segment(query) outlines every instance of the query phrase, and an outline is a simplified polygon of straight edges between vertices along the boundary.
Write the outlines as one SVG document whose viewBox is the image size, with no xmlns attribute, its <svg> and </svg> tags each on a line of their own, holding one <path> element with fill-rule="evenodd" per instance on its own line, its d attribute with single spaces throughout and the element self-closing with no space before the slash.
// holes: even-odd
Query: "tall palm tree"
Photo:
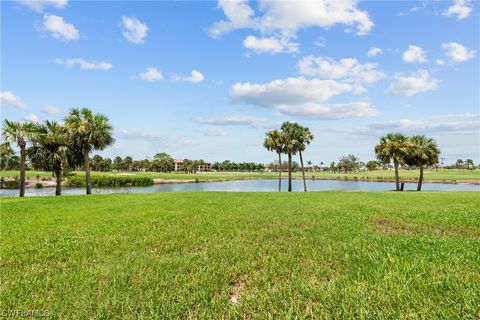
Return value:
<svg viewBox="0 0 480 320">
<path fill-rule="evenodd" d="M 314 138 L 314 137 L 309 128 L 301 126 L 296 123 L 294 123 L 296 135 L 296 139 L 298 142 L 297 146 L 299 154 L 301 166 L 302 174 L 303 178 L 304 192 L 307 192 L 307 188 L 306 183 L 304 166 L 302 153 Z"/>
<path fill-rule="evenodd" d="M 65 124 L 70 136 L 70 137 L 81 150 L 84 158 L 84 165 L 86 173 L 86 193 L 87 195 L 91 194 L 90 162 L 89 155 L 92 150 L 103 150 L 107 147 L 113 144 L 114 140 L 112 136 L 113 127 L 110 125 L 107 117 L 100 114 L 95 114 L 90 110 L 86 108 L 79 109 L 77 108 L 73 108 L 65 119 Z"/>
<path fill-rule="evenodd" d="M 439 159 L 440 152 L 434 139 L 426 137 L 422 135 L 417 135 L 410 138 L 411 145 L 409 155 L 407 158 L 407 163 L 410 165 L 414 165 L 419 167 L 420 173 L 417 187 L 417 191 L 421 191 L 423 180 L 424 174 L 424 166 L 430 166 L 434 165 L 438 163 Z"/>
<path fill-rule="evenodd" d="M 273 130 L 268 132 L 267 133 L 264 142 L 264 146 L 267 150 L 276 152 L 278 155 L 278 170 L 279 174 L 278 189 L 280 193 L 281 191 L 281 179 L 282 167 L 281 154 L 283 151 L 283 139 L 280 132 L 277 130 Z"/>
<path fill-rule="evenodd" d="M 406 136 L 400 133 L 388 133 L 387 135 L 380 138 L 380 143 L 375 146 L 375 152 L 378 159 L 386 164 L 393 160 L 395 171 L 396 192 L 400 190 L 399 175 L 398 169 L 400 164 L 404 163 L 408 150 L 409 142 Z"/>
<path fill-rule="evenodd" d="M 20 189 L 19 196 L 24 198 L 25 192 L 25 172 L 26 150 L 27 141 L 31 135 L 34 129 L 33 123 L 23 123 L 11 121 L 5 119 L 4 126 L 2 134 L 5 140 L 14 143 L 16 143 L 20 150 L 20 159 L 19 163 L 20 179 Z"/>
<path fill-rule="evenodd" d="M 73 158 L 72 150 L 69 145 L 69 138 L 65 127 L 54 121 L 46 121 L 44 124 L 36 125 L 35 131 L 32 137 L 32 146 L 27 151 L 30 160 L 38 166 L 43 168 L 45 170 L 50 170 L 54 173 L 56 180 L 56 190 L 55 195 L 57 196 L 61 195 L 62 172 L 69 164 L 69 160 Z"/>
<path fill-rule="evenodd" d="M 292 123 L 287 121 L 282 123 L 281 128 L 281 133 L 283 145 L 283 152 L 287 154 L 288 158 L 288 192 L 292 192 L 292 156 L 296 154 L 298 150 L 299 141 L 295 139 L 297 135 L 296 132 L 296 126 Z"/>
</svg>

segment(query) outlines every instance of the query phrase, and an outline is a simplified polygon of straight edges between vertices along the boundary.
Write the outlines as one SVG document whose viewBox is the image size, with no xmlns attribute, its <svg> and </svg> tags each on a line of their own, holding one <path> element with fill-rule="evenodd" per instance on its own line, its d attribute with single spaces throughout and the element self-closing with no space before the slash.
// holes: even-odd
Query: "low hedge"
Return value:
<svg viewBox="0 0 480 320">
<path fill-rule="evenodd" d="M 149 186 L 155 184 L 152 178 L 145 177 L 131 176 L 91 176 L 91 183 L 92 187 L 117 187 L 140 186 Z M 86 184 L 85 176 L 78 176 L 76 175 L 68 177 L 67 182 L 67 187 L 84 187 Z"/>
</svg>

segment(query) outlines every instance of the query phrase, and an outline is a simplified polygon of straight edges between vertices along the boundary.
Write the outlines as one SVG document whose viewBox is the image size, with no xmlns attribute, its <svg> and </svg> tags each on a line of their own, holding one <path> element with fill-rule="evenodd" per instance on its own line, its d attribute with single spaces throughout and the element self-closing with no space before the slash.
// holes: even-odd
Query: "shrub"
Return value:
<svg viewBox="0 0 480 320">
<path fill-rule="evenodd" d="M 154 183 L 152 178 L 145 177 L 129 176 L 110 176 L 96 175 L 91 177 L 91 181 L 92 187 L 115 187 L 138 186 L 146 186 L 153 185 Z M 86 183 L 84 176 L 74 175 L 76 176 L 69 176 L 67 182 L 67 187 L 84 187 Z"/>
<path fill-rule="evenodd" d="M 41 182 L 37 182 L 35 185 L 35 189 L 39 189 L 43 188 L 43 184 Z"/>
</svg>

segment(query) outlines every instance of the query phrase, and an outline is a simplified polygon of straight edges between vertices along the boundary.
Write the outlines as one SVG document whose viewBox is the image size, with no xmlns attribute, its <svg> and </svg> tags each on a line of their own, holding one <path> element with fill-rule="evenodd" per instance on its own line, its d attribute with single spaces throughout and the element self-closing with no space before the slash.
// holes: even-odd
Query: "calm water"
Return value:
<svg viewBox="0 0 480 320">
<path fill-rule="evenodd" d="M 266 191 L 278 191 L 278 180 L 245 180 L 218 182 L 210 182 L 156 185 L 145 187 L 100 188 L 96 189 L 92 189 L 92 193 L 97 194 L 128 193 L 141 193 L 181 191 L 241 191 L 245 192 Z M 395 185 L 393 182 L 373 182 L 351 181 L 321 180 L 307 180 L 307 187 L 309 191 L 344 190 L 377 191 L 382 191 L 393 190 Z M 480 191 L 480 185 L 459 184 L 424 183 L 422 189 L 423 190 L 454 191 Z M 44 188 L 42 189 L 26 189 L 26 196 L 39 196 L 54 195 L 56 188 Z M 66 188 L 62 190 L 62 194 L 67 195 L 85 194 L 85 188 Z M 18 190 L 10 189 L 0 190 L 0 197 L 10 197 L 18 195 Z M 303 184 L 302 180 L 293 180 L 293 187 L 294 191 L 303 191 Z M 405 190 L 416 190 L 416 183 L 405 183 Z M 282 191 L 286 191 L 287 187 L 287 180 L 282 180 Z"/>
</svg>

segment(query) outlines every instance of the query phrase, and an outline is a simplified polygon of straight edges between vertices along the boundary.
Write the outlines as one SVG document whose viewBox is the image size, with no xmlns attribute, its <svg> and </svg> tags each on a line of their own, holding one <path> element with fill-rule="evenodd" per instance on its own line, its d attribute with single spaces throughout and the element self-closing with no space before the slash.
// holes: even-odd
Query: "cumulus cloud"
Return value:
<svg viewBox="0 0 480 320">
<path fill-rule="evenodd" d="M 39 117 L 32 113 L 29 114 L 23 118 L 23 120 L 29 122 L 36 123 L 40 121 L 39 118 Z"/>
<path fill-rule="evenodd" d="M 369 51 L 367 52 L 367 56 L 370 57 L 375 57 L 380 54 L 383 53 L 383 50 L 379 48 L 375 47 L 370 47 Z"/>
<path fill-rule="evenodd" d="M 52 37 L 59 40 L 66 41 L 66 42 L 79 39 L 79 32 L 73 24 L 65 22 L 63 18 L 59 16 L 47 14 L 43 16 L 43 23 L 39 30 L 44 31 L 51 33 Z"/>
<path fill-rule="evenodd" d="M 438 65 L 445 65 L 445 61 L 442 59 L 436 59 L 437 66 Z"/>
<path fill-rule="evenodd" d="M 190 74 L 190 76 L 183 77 L 178 75 L 174 75 L 173 78 L 173 80 L 178 81 L 184 81 L 194 83 L 194 84 L 199 83 L 203 81 L 205 77 L 204 76 L 202 73 L 196 70 L 192 70 Z"/>
<path fill-rule="evenodd" d="M 200 130 L 199 131 L 204 134 L 202 135 L 209 136 L 225 136 L 226 134 L 224 130 L 225 129 L 219 128 L 209 128 Z"/>
<path fill-rule="evenodd" d="M 264 128 L 269 126 L 270 124 L 267 119 L 259 117 L 253 116 L 235 115 L 230 116 L 218 117 L 202 117 L 195 119 L 197 123 L 210 125 L 217 126 L 248 126 L 256 128 Z"/>
<path fill-rule="evenodd" d="M 147 25 L 135 18 L 125 16 L 121 18 L 124 30 L 122 33 L 123 37 L 128 41 L 135 44 L 143 44 L 147 35 L 149 29 Z"/>
<path fill-rule="evenodd" d="M 470 5 L 470 1 L 466 0 L 455 0 L 453 5 L 452 5 L 448 8 L 441 14 L 444 16 L 452 16 L 456 15 L 456 20 L 460 20 L 464 19 L 468 17 L 472 11 L 472 9 Z"/>
<path fill-rule="evenodd" d="M 307 56 L 300 60 L 297 66 L 301 74 L 315 77 L 335 79 L 344 79 L 348 81 L 371 83 L 377 82 L 385 77 L 385 74 L 378 70 L 377 69 L 377 64 L 373 63 L 369 63 L 361 64 L 357 59 L 351 58 L 345 58 L 338 61 L 328 57 L 321 57 Z"/>
<path fill-rule="evenodd" d="M 18 0 L 18 2 L 27 7 L 33 10 L 38 12 L 42 12 L 43 11 L 45 7 L 50 6 L 57 9 L 61 9 L 65 8 L 68 3 L 68 0 Z"/>
<path fill-rule="evenodd" d="M 458 43 L 454 42 L 450 42 L 448 43 L 443 43 L 442 46 L 443 49 L 446 50 L 446 54 L 452 61 L 457 62 L 463 62 L 474 57 L 476 52 L 475 50 L 471 50 Z"/>
<path fill-rule="evenodd" d="M 55 106 L 51 105 L 46 105 L 40 110 L 43 112 L 47 114 L 58 115 L 58 114 L 62 114 L 64 112 L 61 109 Z"/>
<path fill-rule="evenodd" d="M 258 5 L 258 16 L 246 0 L 218 0 L 218 7 L 222 9 L 227 19 L 220 21 L 214 23 L 209 32 L 212 37 L 218 37 L 226 33 L 237 29 L 246 28 L 250 28 L 258 30 L 264 33 L 279 33 L 285 36 L 295 36 L 297 31 L 302 28 L 311 27 L 315 27 L 330 28 L 337 24 L 344 24 L 348 26 L 356 26 L 358 35 L 364 35 L 368 33 L 373 26 L 373 22 L 369 18 L 368 12 L 357 9 L 357 0 L 333 1 L 328 0 L 291 2 L 289 1 L 273 1 L 261 0 Z"/>
<path fill-rule="evenodd" d="M 281 113 L 288 115 L 293 115 L 298 117 L 316 119 L 337 119 L 370 116 L 378 114 L 378 111 L 372 106 L 367 103 L 361 102 L 357 102 L 341 104 L 328 104 L 324 102 L 332 97 L 348 92 L 353 93 L 358 90 L 357 86 L 346 83 L 340 83 L 334 80 L 307 79 L 300 77 L 275 80 L 265 84 L 238 83 L 233 86 L 230 91 L 230 96 L 233 101 L 255 105 L 262 107 L 275 109 Z"/>
<path fill-rule="evenodd" d="M 19 97 L 14 95 L 11 91 L 2 91 L 4 92 L 0 92 L 0 101 L 1 105 L 6 105 L 14 107 L 19 109 L 23 109 L 26 108 L 26 104 L 22 102 L 22 101 Z"/>
<path fill-rule="evenodd" d="M 388 95 L 399 95 L 412 96 L 419 93 L 424 92 L 432 91 L 436 90 L 439 82 L 439 79 L 431 78 L 429 72 L 426 70 L 420 70 L 409 75 L 405 75 L 400 73 L 395 73 L 395 82 L 391 84 L 385 92 Z"/>
<path fill-rule="evenodd" d="M 101 61 L 103 62 L 93 61 L 89 62 L 79 58 L 71 58 L 63 60 L 64 59 L 57 58 L 55 61 L 56 64 L 60 64 L 70 68 L 76 65 L 80 66 L 81 69 L 88 70 L 101 70 L 106 71 L 111 69 L 112 68 L 112 64 L 107 62 Z"/>
<path fill-rule="evenodd" d="M 139 74 L 138 77 L 140 80 L 147 81 L 156 81 L 164 79 L 162 73 L 157 70 L 156 68 L 147 68 L 145 72 Z"/>
<path fill-rule="evenodd" d="M 427 62 L 426 55 L 425 51 L 420 47 L 412 45 L 410 45 L 407 50 L 403 53 L 403 58 L 404 62 L 409 63 L 423 63 Z"/>
<path fill-rule="evenodd" d="M 244 47 L 251 50 L 256 53 L 268 53 L 272 54 L 285 53 L 291 53 L 298 52 L 299 43 L 290 42 L 288 38 L 283 38 L 279 39 L 274 37 L 270 37 L 258 38 L 254 36 L 250 35 L 245 39 L 243 43 Z"/>
</svg>

